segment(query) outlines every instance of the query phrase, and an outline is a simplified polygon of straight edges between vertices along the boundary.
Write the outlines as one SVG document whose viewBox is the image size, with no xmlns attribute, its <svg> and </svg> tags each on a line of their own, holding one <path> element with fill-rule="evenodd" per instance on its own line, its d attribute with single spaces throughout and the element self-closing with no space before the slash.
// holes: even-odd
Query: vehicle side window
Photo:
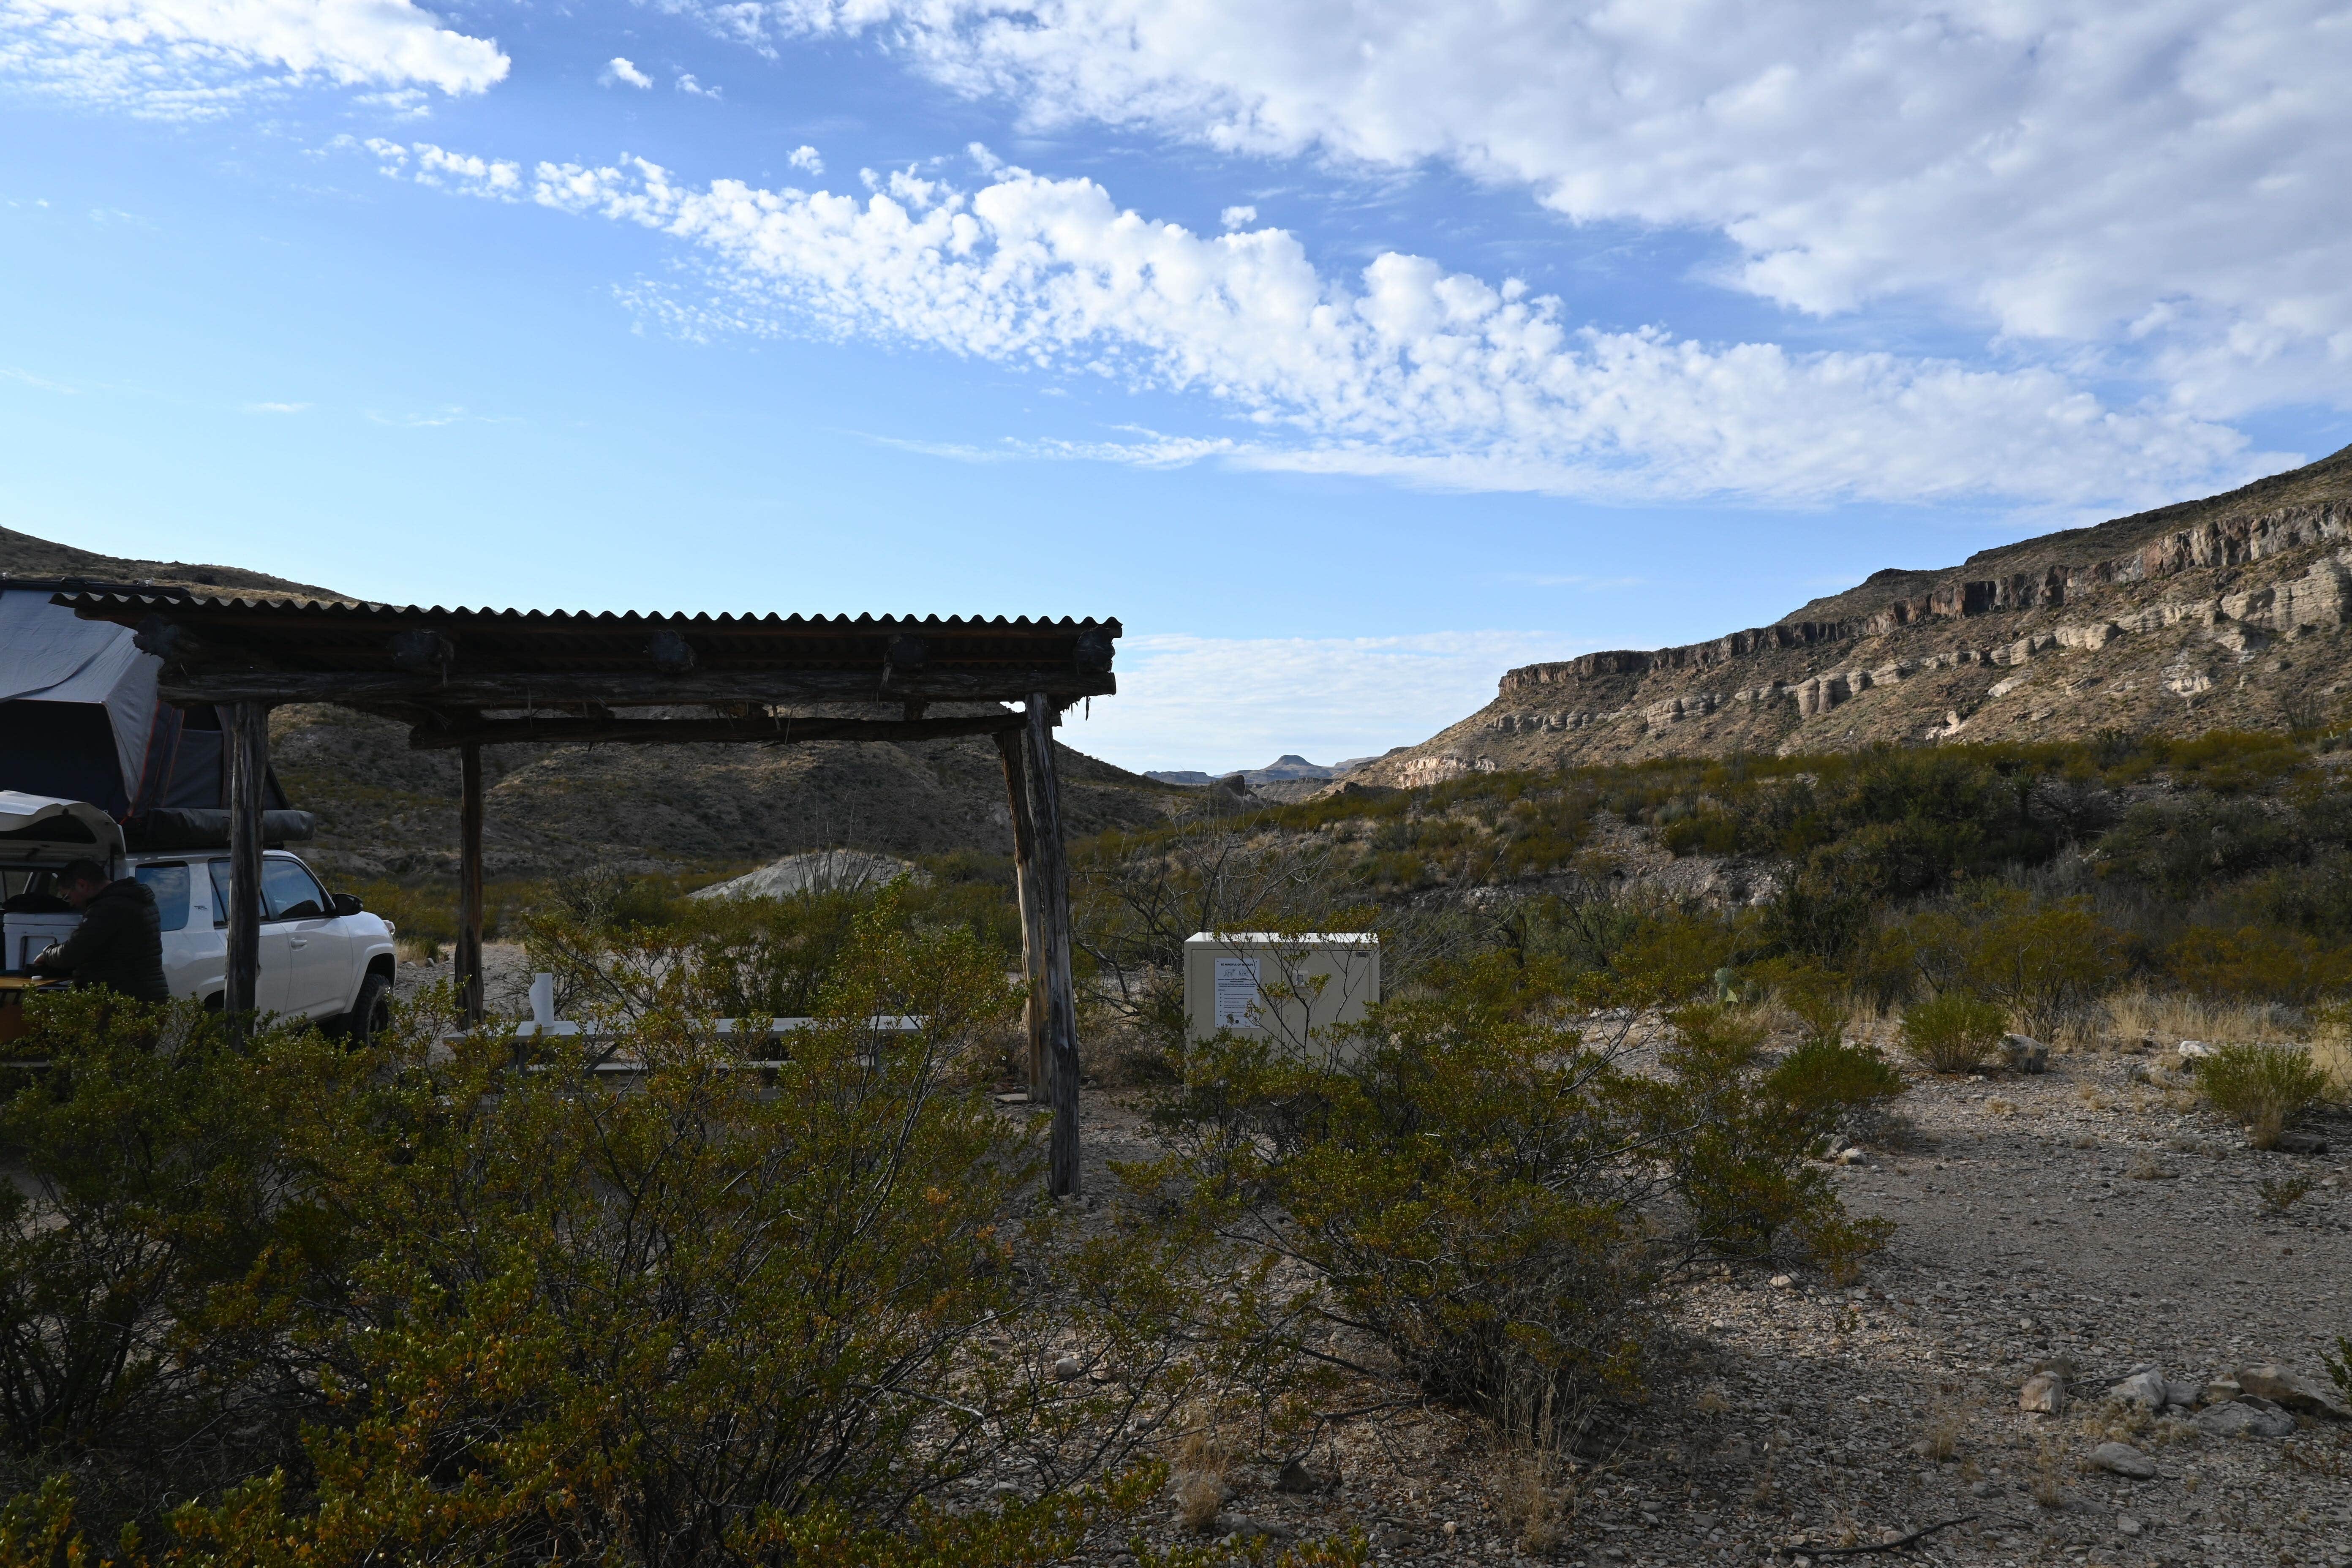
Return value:
<svg viewBox="0 0 2352 1568">
<path fill-rule="evenodd" d="M 161 930 L 167 932 L 184 930 L 189 921 L 191 904 L 191 881 L 189 868 L 185 864 L 139 865 L 135 869 L 136 879 L 150 890 L 156 902 Z"/>
<path fill-rule="evenodd" d="M 264 860 L 261 890 L 265 919 L 272 921 L 323 917 L 328 911 L 326 897 L 306 869 L 295 861 L 269 858 Z"/>
<path fill-rule="evenodd" d="M 230 908 L 230 865 L 228 861 L 216 859 L 207 863 L 213 892 L 212 905 L 215 928 L 227 925 Z"/>
</svg>

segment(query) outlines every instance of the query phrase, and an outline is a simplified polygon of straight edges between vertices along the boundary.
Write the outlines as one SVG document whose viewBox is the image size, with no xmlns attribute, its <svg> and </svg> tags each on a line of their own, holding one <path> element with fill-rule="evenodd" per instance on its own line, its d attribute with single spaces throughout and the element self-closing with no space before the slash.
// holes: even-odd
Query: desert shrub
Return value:
<svg viewBox="0 0 2352 1568">
<path fill-rule="evenodd" d="M 1918 971 L 1935 991 L 1963 989 L 2000 1005 L 2022 1031 L 2046 1038 L 2064 1017 L 2081 1008 L 2108 986 L 2122 969 L 2119 939 L 2080 898 L 2041 903 L 2021 889 L 1979 887 L 1952 907 L 1922 912 L 1906 922 L 1897 934 Z"/>
<path fill-rule="evenodd" d="M 437 960 L 443 948 L 454 942 L 457 935 L 457 910 L 455 895 L 449 889 L 407 885 L 385 879 L 362 883 L 352 889 L 361 898 L 365 908 L 394 923 L 398 947 L 409 956 L 430 961 Z"/>
<path fill-rule="evenodd" d="M 160 1472 L 168 1456 L 175 1481 L 203 1485 L 279 1462 L 291 1448 L 295 1424 L 315 1403 L 281 1352 L 292 1293 L 317 1286 L 341 1257 L 340 1229 L 306 1187 L 304 1161 L 287 1135 L 310 1105 L 348 1091 L 361 1070 L 354 1059 L 305 1027 L 272 1026 L 232 1049 L 216 1016 L 187 1004 L 149 1007 L 92 994 L 30 1000 L 31 1043 L 52 1067 L 24 1077 L 0 1110 L 0 1142 L 17 1181 L 0 1185 L 0 1435 L 19 1465 L 78 1464 L 102 1482 L 110 1510 L 138 1511 L 171 1488 Z"/>
<path fill-rule="evenodd" d="M 2305 1053 L 2294 1047 L 2234 1045 L 2223 1047 L 2197 1064 L 2196 1074 L 2200 1089 L 2216 1110 L 2245 1127 L 2253 1148 L 2274 1148 L 2284 1130 L 2302 1115 L 2329 1099 L 2332 1086 Z"/>
<path fill-rule="evenodd" d="M 1972 1072 L 1983 1065 L 2007 1029 L 2008 1014 L 2001 1006 L 1959 991 L 1948 991 L 1903 1010 L 1899 1031 L 1904 1050 L 1934 1072 L 1949 1074 Z"/>
<path fill-rule="evenodd" d="M 1622 1037 L 1591 1042 L 1561 1026 L 1566 963 L 1524 965 L 1496 954 L 1447 969 L 1427 987 L 1384 1004 L 1354 1039 L 1356 1051 L 1302 1060 L 1231 1036 L 1194 1047 L 1184 1084 L 1160 1105 L 1159 1121 L 1180 1152 L 1148 1176 L 1159 1196 L 1185 1193 L 1212 1229 L 1306 1266 L 1318 1312 L 1378 1336 L 1426 1393 L 1471 1405 L 1538 1440 L 1572 1428 L 1594 1400 L 1634 1390 L 1654 1300 L 1677 1267 L 1731 1231 L 1748 1247 L 1784 1226 L 1818 1233 L 1830 1250 L 1868 1244 L 1868 1233 L 1847 1226 L 1822 1173 L 1801 1169 L 1833 1106 L 1887 1091 L 1889 1078 L 1842 1047 L 1766 1063 L 1720 1009 L 1687 1012 L 1683 1049 L 1666 1079 L 1625 1070 Z"/>
<path fill-rule="evenodd" d="M 1660 1062 L 1674 1078 L 1674 1114 L 1681 1127 L 1669 1158 L 1694 1240 L 1711 1251 L 1735 1256 L 1760 1256 L 1783 1231 L 1795 1230 L 1810 1247 L 1845 1265 L 1883 1237 L 1883 1231 L 1845 1217 L 1825 1172 L 1809 1163 L 1843 1116 L 1882 1105 L 1903 1092 L 1901 1078 L 1874 1050 L 1817 1037 L 1773 1063 L 1763 1051 L 1764 1030 L 1751 1019 L 1725 1006 L 1684 1007 L 1669 1018 L 1675 1038 L 1661 1050 Z"/>
<path fill-rule="evenodd" d="M 1184 1192 L 1217 1234 L 1296 1260 L 1328 1291 L 1325 1311 L 1377 1335 L 1424 1391 L 1504 1417 L 1535 1410 L 1569 1423 L 1593 1395 L 1636 1386 L 1641 1326 L 1669 1256 L 1645 1240 L 1642 1217 L 1662 1191 L 1660 1175 L 1642 1154 L 1656 1110 L 1606 1051 L 1586 1047 L 1542 1016 L 1544 986 L 1488 960 L 1426 992 L 1384 1004 L 1357 1040 L 1360 1055 L 1309 1061 L 1285 1057 L 1258 1040 L 1225 1037 L 1193 1047 L 1184 1085 L 1160 1106 L 1159 1122 L 1181 1152 L 1149 1178 L 1164 1193 Z"/>
<path fill-rule="evenodd" d="M 2138 883 L 2161 898 L 2184 900 L 2197 897 L 2214 886 L 2294 857 L 2299 837 L 2293 820 L 2255 800 L 2194 795 L 2185 799 L 2158 799 L 2136 805 L 2098 843 L 2095 860 L 2103 875 Z"/>
<path fill-rule="evenodd" d="M 562 1011 L 634 1017 L 670 998 L 690 995 L 723 1017 L 811 1016 L 851 946 L 862 918 L 883 907 L 891 924 L 912 924 L 906 889 L 858 888 L 814 892 L 787 898 L 661 901 L 658 919 L 625 918 L 604 906 L 563 900 L 538 907 L 521 919 L 523 943 L 533 967 L 555 975 L 557 1006 Z"/>
<path fill-rule="evenodd" d="M 5 1209 L 6 1317 L 0 1370 L 22 1413 L 14 1473 L 34 1486 L 0 1519 L 0 1563 L 85 1552 L 70 1494 L 92 1500 L 91 1531 L 128 1518 L 155 1534 L 168 1491 L 173 1561 L 193 1565 L 305 1561 L 988 1563 L 1055 1559 L 1082 1531 L 1139 1508 L 1157 1479 L 1127 1470 L 1180 1393 L 1282 1388 L 1286 1341 L 1248 1313 L 1251 1279 L 1206 1274 L 1186 1235 L 1065 1238 L 1033 1195 L 1034 1137 L 949 1074 L 964 1037 L 999 1024 L 1013 1008 L 1001 958 L 962 931 L 923 931 L 894 918 L 886 902 L 861 915 L 780 1068 L 746 1071 L 689 966 L 670 971 L 613 1044 L 646 1065 L 633 1089 L 607 1089 L 557 1039 L 528 1064 L 493 1030 L 440 1047 L 437 1026 L 405 1017 L 369 1053 L 345 1053 L 304 1032 L 266 1037 L 240 1056 L 182 1030 L 170 1055 L 139 1049 L 151 1013 L 72 1001 L 43 1015 L 49 1073 L 8 1107 L 11 1145 L 49 1184 Z M 947 1494 L 976 1477 L 1009 1472 L 1052 1496 L 996 1510 L 946 1510 Z M 149 1495 L 127 1499 L 97 1449 L 152 1449 Z M 1118 1373 L 1110 1383 L 1054 1374 L 1059 1355 Z M 873 1018 L 919 1016 L 918 1033 L 877 1035 Z M 190 1436 L 234 1451 L 190 1464 Z"/>
<path fill-rule="evenodd" d="M 2340 942 L 2323 941 L 2295 930 L 2251 925 L 2230 930 L 2194 925 L 2166 946 L 2162 958 L 2163 967 L 2173 981 L 2188 992 L 2209 997 L 2262 999 L 2300 1005 L 2352 984 L 2352 952 Z"/>
<path fill-rule="evenodd" d="M 1703 807 L 1664 826 L 1658 835 L 1661 845 L 1678 858 L 1693 855 L 1727 855 L 1739 849 L 1741 837 L 1738 821 L 1720 809 Z"/>
</svg>

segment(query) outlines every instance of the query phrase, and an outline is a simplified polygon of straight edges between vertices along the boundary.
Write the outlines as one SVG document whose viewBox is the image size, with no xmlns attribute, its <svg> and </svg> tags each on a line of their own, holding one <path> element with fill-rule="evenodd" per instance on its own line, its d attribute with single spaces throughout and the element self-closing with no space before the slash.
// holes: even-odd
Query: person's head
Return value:
<svg viewBox="0 0 2352 1568">
<path fill-rule="evenodd" d="M 79 858 L 67 862 L 57 874 L 56 890 L 75 910 L 81 910 L 110 880 L 104 867 L 91 859 Z"/>
</svg>

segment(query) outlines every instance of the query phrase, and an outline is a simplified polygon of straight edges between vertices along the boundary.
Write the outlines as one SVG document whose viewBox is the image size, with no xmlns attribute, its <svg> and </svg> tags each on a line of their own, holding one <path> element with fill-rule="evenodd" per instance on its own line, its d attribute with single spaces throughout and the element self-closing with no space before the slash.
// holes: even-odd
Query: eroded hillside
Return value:
<svg viewBox="0 0 2352 1568">
<path fill-rule="evenodd" d="M 1476 773 L 1708 754 L 1833 751 L 1884 742 L 2057 740 L 2111 731 L 2189 735 L 2217 728 L 2308 730 L 2334 716 L 2343 701 L 2352 603 L 2352 447 L 2320 462 L 2227 494 L 1987 551 L 1946 572 L 1885 572 L 1770 625 L 1676 648 L 1599 653 L 1507 671 L 1489 705 L 1425 742 L 1368 764 L 1358 782 L 1417 785 Z"/>
</svg>

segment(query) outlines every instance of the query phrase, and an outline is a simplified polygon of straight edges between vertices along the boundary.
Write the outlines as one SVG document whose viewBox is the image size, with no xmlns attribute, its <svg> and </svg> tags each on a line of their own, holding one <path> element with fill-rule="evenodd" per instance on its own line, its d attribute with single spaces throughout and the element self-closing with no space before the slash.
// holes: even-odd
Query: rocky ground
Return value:
<svg viewBox="0 0 2352 1568">
<path fill-rule="evenodd" d="M 1868 1149 L 1837 1173 L 1852 1209 L 1895 1221 L 1895 1241 L 1847 1288 L 1787 1264 L 1718 1271 L 1682 1299 L 1656 1395 L 1601 1454 L 1570 1459 L 1549 1491 L 1554 1544 L 1529 1549 L 1525 1474 L 1468 1420 L 1445 1410 L 1391 1412 L 1348 1425 L 1313 1459 L 1337 1484 L 1302 1494 L 1277 1488 L 1279 1455 L 1237 1457 L 1210 1535 L 1261 1530 L 1280 1540 L 1358 1530 L 1380 1560 L 1634 1564 L 1832 1563 L 1922 1528 L 1957 1520 L 1896 1556 L 1948 1563 L 2352 1564 L 2352 1428 L 2304 1415 L 2286 1437 L 2210 1436 L 2227 1418 L 2180 1408 L 2160 1416 L 2107 1397 L 2109 1387 L 2152 1367 L 2186 1396 L 2254 1363 L 2274 1363 L 2326 1383 L 2320 1354 L 2352 1326 L 2352 1212 L 2345 1159 L 2253 1152 L 2240 1133 L 2164 1085 L 2157 1056 L 2058 1055 L 2046 1076 L 1916 1080 L 1903 1106 L 1915 1129 L 1900 1149 Z M 1149 1151 L 1136 1097 L 1107 1091 L 1083 1097 L 1090 1190 L 1111 1191 L 1106 1161 Z M 2072 1401 L 2055 1416 L 2021 1411 L 2020 1389 L 2039 1368 L 2071 1369 Z M 2146 1457 L 2143 1479 L 2097 1468 L 2094 1451 L 2118 1441 Z M 2282 1214 L 2266 1206 L 2259 1184 L 2275 1177 L 2308 1178 L 2311 1189 Z M 1158 1547 L 1190 1540 L 1172 1501 L 1151 1532 Z"/>
</svg>

